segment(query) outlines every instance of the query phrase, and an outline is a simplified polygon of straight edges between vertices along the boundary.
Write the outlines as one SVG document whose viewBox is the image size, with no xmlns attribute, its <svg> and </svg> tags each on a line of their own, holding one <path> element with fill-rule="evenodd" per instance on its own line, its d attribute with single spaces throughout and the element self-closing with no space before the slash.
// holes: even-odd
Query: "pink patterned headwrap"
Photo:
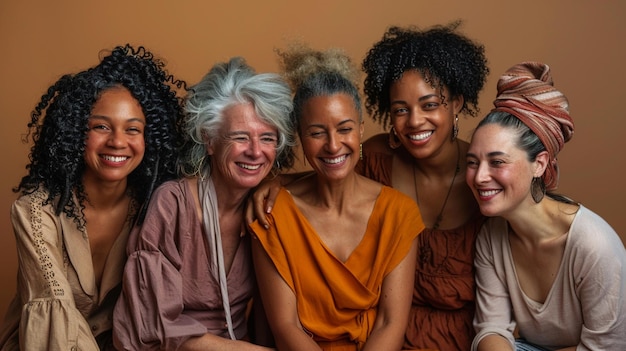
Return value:
<svg viewBox="0 0 626 351">
<path fill-rule="evenodd" d="M 537 135 L 545 147 L 550 157 L 550 162 L 543 176 L 546 190 L 555 190 L 558 185 L 558 167 L 556 157 L 565 143 L 571 139 L 574 131 L 573 121 L 569 114 L 569 107 L 567 98 L 559 91 L 554 88 L 549 66 L 545 64 L 536 62 L 523 62 L 512 67 L 501 76 L 497 86 L 498 94 L 494 103 L 495 107 L 492 111 L 504 111 L 518 118 Z"/>
</svg>

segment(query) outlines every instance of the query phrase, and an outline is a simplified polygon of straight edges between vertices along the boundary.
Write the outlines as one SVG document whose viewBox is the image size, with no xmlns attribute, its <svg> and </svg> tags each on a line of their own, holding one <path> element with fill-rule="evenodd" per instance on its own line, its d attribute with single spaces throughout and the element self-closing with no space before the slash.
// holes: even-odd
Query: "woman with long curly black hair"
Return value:
<svg viewBox="0 0 626 351">
<path fill-rule="evenodd" d="M 14 190 L 21 195 L 13 204 L 11 214 L 19 258 L 17 294 L 9 307 L 0 336 L 1 350 L 55 350 L 62 349 L 100 350 L 111 349 L 112 310 L 119 294 L 127 237 L 132 226 L 143 217 L 142 205 L 146 203 L 155 187 L 176 175 L 177 150 L 180 146 L 178 128 L 182 115 L 182 101 L 176 90 L 185 88 L 185 84 L 166 72 L 164 63 L 144 48 L 126 45 L 116 47 L 95 66 L 78 73 L 64 75 L 47 90 L 31 114 L 28 134 L 34 142 L 29 155 L 28 173 Z"/>
<path fill-rule="evenodd" d="M 418 255 L 412 304 L 404 349 L 469 350 L 474 333 L 472 323 L 475 296 L 473 260 L 475 237 L 484 220 L 468 186 L 465 182 L 465 156 L 469 143 L 458 138 L 458 114 L 474 116 L 478 113 L 478 96 L 489 72 L 483 46 L 457 32 L 460 21 L 445 26 L 437 26 L 427 29 L 391 27 L 370 50 L 363 61 L 363 69 L 367 75 L 364 82 L 365 104 L 372 119 L 391 131 L 371 137 L 363 146 L 362 173 L 371 178 L 401 191 L 415 200 L 419 206 L 426 228 L 418 237 Z"/>
</svg>

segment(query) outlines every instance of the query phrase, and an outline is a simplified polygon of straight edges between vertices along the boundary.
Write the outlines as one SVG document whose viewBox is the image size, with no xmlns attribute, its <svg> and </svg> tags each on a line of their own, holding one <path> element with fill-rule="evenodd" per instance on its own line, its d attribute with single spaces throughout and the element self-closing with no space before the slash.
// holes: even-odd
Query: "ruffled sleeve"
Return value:
<svg viewBox="0 0 626 351">
<path fill-rule="evenodd" d="M 155 191 L 142 226 L 134 229 L 128 243 L 129 256 L 125 267 L 123 279 L 123 289 L 114 311 L 114 343 L 119 350 L 158 350 L 162 349 L 175 350 L 191 337 L 207 334 L 207 327 L 197 320 L 183 313 L 185 306 L 183 289 L 183 259 L 180 254 L 185 250 L 178 248 L 177 238 L 190 234 L 185 230 L 180 230 L 187 226 L 195 212 L 187 213 L 185 199 L 176 182 L 167 182 Z M 195 241 L 194 245 L 204 245 Z"/>
<path fill-rule="evenodd" d="M 2 335 L 13 335 L 4 346 L 8 348 L 10 344 L 21 344 L 22 349 L 33 350 L 75 349 L 84 350 L 100 350 L 85 318 L 76 307 L 72 292 L 72 288 L 66 277 L 66 267 L 68 259 L 64 250 L 63 231 L 61 221 L 54 213 L 51 206 L 41 206 L 46 196 L 45 192 L 37 191 L 32 194 L 20 198 L 13 204 L 11 215 L 18 254 L 18 294 L 9 311 L 5 327 L 19 328 L 19 332 L 4 330 Z"/>
</svg>

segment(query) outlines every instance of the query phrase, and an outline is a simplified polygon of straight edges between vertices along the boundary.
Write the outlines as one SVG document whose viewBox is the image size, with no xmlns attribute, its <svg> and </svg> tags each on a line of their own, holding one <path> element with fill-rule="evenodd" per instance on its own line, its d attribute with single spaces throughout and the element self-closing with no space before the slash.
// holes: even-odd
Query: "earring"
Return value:
<svg viewBox="0 0 626 351">
<path fill-rule="evenodd" d="M 395 127 L 391 127 L 389 134 L 389 139 L 388 143 L 390 148 L 392 149 L 396 149 L 401 146 L 401 143 L 395 131 Z"/>
<path fill-rule="evenodd" d="M 452 130 L 452 141 L 456 140 L 456 139 L 458 135 L 459 130 L 458 123 L 458 114 L 455 115 L 455 121 Z"/>
<path fill-rule="evenodd" d="M 363 145 L 361 142 L 360 144 L 359 159 L 362 160 L 363 160 Z"/>
<path fill-rule="evenodd" d="M 533 177 L 532 181 L 531 182 L 531 195 L 535 203 L 539 203 L 544 197 L 546 193 L 546 189 L 545 184 L 542 178 L 540 177 Z"/>
</svg>

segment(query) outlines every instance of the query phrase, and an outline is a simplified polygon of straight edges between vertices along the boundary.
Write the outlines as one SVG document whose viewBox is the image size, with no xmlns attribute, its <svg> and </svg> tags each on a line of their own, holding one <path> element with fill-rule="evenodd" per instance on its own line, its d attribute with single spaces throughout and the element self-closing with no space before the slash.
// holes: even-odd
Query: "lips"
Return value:
<svg viewBox="0 0 626 351">
<path fill-rule="evenodd" d="M 240 163 L 236 163 L 237 165 L 238 166 L 244 169 L 251 170 L 258 170 L 261 166 L 261 164 L 254 164 Z"/>
<path fill-rule="evenodd" d="M 121 163 L 129 159 L 129 157 L 125 156 L 104 155 L 103 155 L 100 156 L 106 161 L 114 163 Z"/>
<path fill-rule="evenodd" d="M 503 190 L 477 190 L 478 194 L 482 197 L 489 197 L 493 196 L 502 191 Z"/>
<path fill-rule="evenodd" d="M 421 141 L 426 139 L 430 137 L 433 133 L 432 129 L 431 131 L 426 131 L 415 134 L 409 134 L 408 137 L 410 140 L 417 141 Z"/>
<path fill-rule="evenodd" d="M 321 159 L 324 163 L 331 164 L 337 164 L 342 162 L 346 160 L 347 156 L 345 155 L 341 155 L 343 156 L 340 156 L 332 158 L 321 158 Z"/>
</svg>

